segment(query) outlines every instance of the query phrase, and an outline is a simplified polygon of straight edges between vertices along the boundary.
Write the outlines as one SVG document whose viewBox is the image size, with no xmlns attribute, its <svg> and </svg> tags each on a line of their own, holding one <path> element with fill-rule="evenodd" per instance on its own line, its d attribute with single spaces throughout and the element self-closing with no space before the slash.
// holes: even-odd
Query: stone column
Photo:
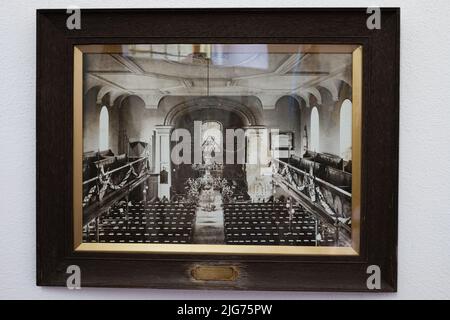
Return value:
<svg viewBox="0 0 450 320">
<path fill-rule="evenodd" d="M 270 159 L 269 133 L 266 127 L 262 126 L 245 127 L 247 144 L 246 153 L 246 172 L 248 188 L 248 192 L 253 202 L 257 202 L 268 199 L 272 195 L 271 180 L 271 170 L 268 166 Z"/>
<path fill-rule="evenodd" d="M 270 151 L 268 131 L 265 126 L 251 126 L 249 127 L 244 127 L 245 131 L 247 144 L 246 155 L 246 163 L 249 164 L 264 165 L 268 163 L 269 159 Z"/>
<path fill-rule="evenodd" d="M 158 196 L 160 199 L 165 196 L 170 200 L 171 174 L 171 160 L 170 155 L 171 151 L 170 146 L 170 137 L 172 126 L 157 125 L 155 131 L 155 164 L 154 162 L 155 173 L 159 173 L 158 186 Z"/>
</svg>

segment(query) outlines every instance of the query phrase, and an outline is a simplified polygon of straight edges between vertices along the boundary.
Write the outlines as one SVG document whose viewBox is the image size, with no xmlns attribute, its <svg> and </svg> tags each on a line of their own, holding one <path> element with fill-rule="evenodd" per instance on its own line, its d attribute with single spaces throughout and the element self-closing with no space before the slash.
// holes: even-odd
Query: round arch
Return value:
<svg viewBox="0 0 450 320">
<path fill-rule="evenodd" d="M 236 114 L 241 118 L 243 123 L 248 126 L 256 125 L 258 124 L 256 118 L 254 114 L 249 107 L 238 102 L 222 98 L 214 97 L 203 97 L 201 98 L 196 98 L 186 101 L 174 106 L 167 114 L 164 120 L 164 125 L 174 125 L 177 119 L 188 113 L 199 110 L 210 109 L 214 108 L 228 111 L 232 112 Z"/>
</svg>

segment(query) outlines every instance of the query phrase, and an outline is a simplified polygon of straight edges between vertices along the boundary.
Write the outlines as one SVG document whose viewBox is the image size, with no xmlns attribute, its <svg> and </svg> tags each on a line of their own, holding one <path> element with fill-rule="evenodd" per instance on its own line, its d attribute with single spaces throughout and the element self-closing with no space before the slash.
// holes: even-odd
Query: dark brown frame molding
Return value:
<svg viewBox="0 0 450 320">
<path fill-rule="evenodd" d="M 397 290 L 397 235 L 399 84 L 400 9 L 396 8 L 381 8 L 381 29 L 369 30 L 366 25 L 368 15 L 365 8 L 337 9 L 289 9 L 106 9 L 81 9 L 81 30 L 68 30 L 66 26 L 67 10 L 37 10 L 37 84 L 36 89 L 37 119 L 37 286 L 66 286 L 67 266 L 78 265 L 82 271 L 81 286 L 86 287 L 132 287 L 206 289 L 341 291 L 372 291 L 366 287 L 368 265 L 378 265 L 381 271 L 381 289 L 376 291 L 392 292 Z M 314 256 L 190 254 L 159 254 L 96 252 L 78 252 L 74 250 L 73 227 L 73 136 L 79 132 L 73 132 L 73 76 L 74 46 L 86 44 L 141 43 L 259 43 L 270 43 L 360 44 L 363 48 L 361 203 L 361 227 L 360 254 L 356 256 Z"/>
</svg>

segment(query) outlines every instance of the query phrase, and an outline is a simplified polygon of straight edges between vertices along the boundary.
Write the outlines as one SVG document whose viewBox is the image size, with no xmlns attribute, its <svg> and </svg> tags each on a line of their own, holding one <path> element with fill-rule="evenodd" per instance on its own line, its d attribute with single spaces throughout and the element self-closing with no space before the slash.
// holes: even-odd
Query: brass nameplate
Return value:
<svg viewBox="0 0 450 320">
<path fill-rule="evenodd" d="M 191 273 L 193 278 L 196 280 L 207 281 L 235 281 L 238 275 L 238 271 L 234 267 L 230 266 L 197 266 L 193 268 Z"/>
</svg>

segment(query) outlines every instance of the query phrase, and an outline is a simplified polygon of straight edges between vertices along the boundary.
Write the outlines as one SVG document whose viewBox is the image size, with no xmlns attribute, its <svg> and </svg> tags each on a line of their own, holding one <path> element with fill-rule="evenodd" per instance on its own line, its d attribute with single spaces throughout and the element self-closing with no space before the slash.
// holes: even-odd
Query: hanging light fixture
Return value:
<svg viewBox="0 0 450 320">
<path fill-rule="evenodd" d="M 208 58 L 206 58 L 207 64 L 207 97 L 209 97 L 210 91 L 210 59 Z"/>
<path fill-rule="evenodd" d="M 210 96 L 210 65 L 211 61 L 212 45 L 210 44 L 193 44 L 193 55 L 194 59 L 197 59 L 204 63 L 206 63 L 207 72 L 206 79 L 206 96 Z"/>
</svg>

